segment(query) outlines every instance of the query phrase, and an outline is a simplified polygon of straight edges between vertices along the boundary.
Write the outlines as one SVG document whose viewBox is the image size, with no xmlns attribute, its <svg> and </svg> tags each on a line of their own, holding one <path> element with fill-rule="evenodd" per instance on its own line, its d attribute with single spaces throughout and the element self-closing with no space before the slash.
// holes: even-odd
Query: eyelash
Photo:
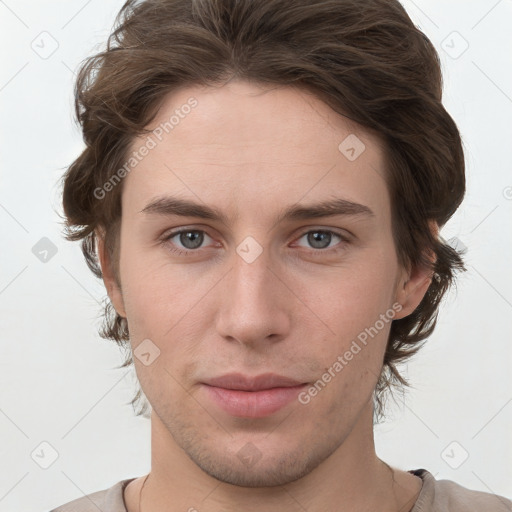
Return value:
<svg viewBox="0 0 512 512">
<path fill-rule="evenodd" d="M 339 245 L 343 246 L 349 243 L 350 241 L 347 237 L 335 231 L 327 229 L 311 229 L 302 233 L 297 240 L 299 240 L 309 233 L 326 233 L 339 238 L 340 242 L 336 246 L 324 249 L 315 249 L 313 248 L 307 251 L 310 255 L 317 256 L 336 253 L 342 250 Z M 164 244 L 168 245 L 171 239 L 183 233 L 191 232 L 202 233 L 209 237 L 205 230 L 187 228 L 185 229 L 180 229 L 166 234 L 161 241 Z M 198 252 L 202 247 L 195 249 L 183 249 L 172 247 L 169 250 L 174 254 L 181 256 L 186 256 Z"/>
</svg>

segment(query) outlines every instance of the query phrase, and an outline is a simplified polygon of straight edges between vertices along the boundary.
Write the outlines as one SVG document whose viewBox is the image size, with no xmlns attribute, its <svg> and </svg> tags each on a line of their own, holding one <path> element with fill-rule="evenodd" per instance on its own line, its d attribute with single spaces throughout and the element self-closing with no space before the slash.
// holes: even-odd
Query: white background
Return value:
<svg viewBox="0 0 512 512">
<path fill-rule="evenodd" d="M 67 242 L 61 237 L 59 178 L 84 147 L 72 114 L 73 76 L 81 60 L 92 53 L 105 41 L 122 2 L 118 0 L 28 1 L 0 0 L 0 40 L 3 48 L 0 84 L 1 161 L 0 216 L 2 246 L 0 272 L 1 344 L 0 375 L 0 511 L 43 512 L 77 497 L 109 487 L 121 479 L 139 476 L 150 470 L 150 420 L 135 416 L 129 402 L 135 389 L 132 370 L 116 369 L 123 357 L 113 342 L 102 340 L 97 334 L 104 288 L 87 269 L 78 245 Z M 437 330 L 423 349 L 404 370 L 414 388 L 407 393 L 405 403 L 390 404 L 388 421 L 376 427 L 377 455 L 400 469 L 426 468 L 439 479 L 447 478 L 470 488 L 512 497 L 512 398 L 511 355 L 512 277 L 510 273 L 512 208 L 512 69 L 510 58 L 512 47 L 512 1 L 420 0 L 403 2 L 413 20 L 431 38 L 441 57 L 445 81 L 444 103 L 461 130 L 467 162 L 468 193 L 462 206 L 441 234 L 446 240 L 456 236 L 467 248 L 468 271 L 444 303 Z M 58 459 L 47 469 L 42 469 L 30 455 L 45 440 L 58 451 Z M 31 248 L 44 236 L 57 245 L 58 253 L 45 263 L 36 258 Z M 58 43 L 55 53 L 42 59 L 31 46 L 44 45 L 47 50 Z M 452 469 L 466 454 L 470 456 L 456 469 Z M 455 59 L 464 47 L 463 37 L 470 47 Z"/>
</svg>

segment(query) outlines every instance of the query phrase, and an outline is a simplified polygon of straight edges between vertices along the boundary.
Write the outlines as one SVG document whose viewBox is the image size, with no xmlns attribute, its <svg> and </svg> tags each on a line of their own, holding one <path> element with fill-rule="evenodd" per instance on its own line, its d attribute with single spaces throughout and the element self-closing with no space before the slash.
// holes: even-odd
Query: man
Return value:
<svg viewBox="0 0 512 512">
<path fill-rule="evenodd" d="M 64 505 L 54 511 L 304 511 L 511 511 L 512 503 L 504 497 L 473 491 L 449 481 L 438 481 L 425 469 L 404 471 L 389 466 L 375 455 L 372 420 L 382 414 L 383 393 L 393 384 L 406 384 L 394 365 L 415 353 L 434 328 L 438 306 L 456 271 L 464 268 L 461 257 L 440 238 L 439 231 L 461 203 L 464 193 L 464 161 L 459 132 L 441 102 L 441 75 L 435 50 L 397 2 L 382 0 L 354 1 L 308 0 L 151 0 L 125 3 L 107 50 L 85 63 L 77 82 L 77 111 L 87 146 L 64 177 L 64 207 L 70 239 L 81 240 L 91 270 L 103 278 L 113 309 L 106 312 L 104 335 L 131 347 L 138 379 L 151 407 L 152 471 Z"/>
</svg>

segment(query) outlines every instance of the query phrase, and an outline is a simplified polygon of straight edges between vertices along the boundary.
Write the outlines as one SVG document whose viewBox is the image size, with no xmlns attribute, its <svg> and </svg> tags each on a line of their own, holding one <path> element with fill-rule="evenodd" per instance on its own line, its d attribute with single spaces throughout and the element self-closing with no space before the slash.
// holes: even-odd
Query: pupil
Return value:
<svg viewBox="0 0 512 512">
<path fill-rule="evenodd" d="M 330 242 L 331 234 L 326 232 L 319 231 L 317 232 L 313 232 L 308 235 L 308 242 L 315 248 L 323 248 L 328 247 Z"/>
<path fill-rule="evenodd" d="M 188 249 L 194 249 L 201 246 L 203 239 L 203 234 L 198 231 L 189 231 L 180 234 L 180 242 Z"/>
</svg>

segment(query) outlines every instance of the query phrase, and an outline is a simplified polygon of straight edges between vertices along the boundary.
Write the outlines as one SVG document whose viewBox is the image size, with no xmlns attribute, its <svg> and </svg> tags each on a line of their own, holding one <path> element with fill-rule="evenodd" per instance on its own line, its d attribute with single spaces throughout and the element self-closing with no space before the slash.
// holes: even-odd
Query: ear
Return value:
<svg viewBox="0 0 512 512">
<path fill-rule="evenodd" d="M 402 309 L 396 314 L 395 319 L 404 318 L 413 312 L 419 305 L 426 293 L 433 279 L 433 271 L 429 268 L 417 266 L 407 270 L 403 269 L 400 277 L 397 283 L 395 298 L 396 302 L 402 305 Z M 439 231 L 439 227 L 435 221 L 430 221 L 429 224 L 433 235 L 437 238 Z M 432 254 L 429 259 L 435 263 L 436 258 L 435 254 Z"/>
<path fill-rule="evenodd" d="M 103 281 L 109 297 L 112 304 L 119 315 L 126 318 L 126 314 L 121 289 L 112 269 L 112 263 L 110 260 L 110 256 L 105 245 L 104 232 L 97 229 L 96 234 L 98 256 L 101 268 Z"/>
</svg>

